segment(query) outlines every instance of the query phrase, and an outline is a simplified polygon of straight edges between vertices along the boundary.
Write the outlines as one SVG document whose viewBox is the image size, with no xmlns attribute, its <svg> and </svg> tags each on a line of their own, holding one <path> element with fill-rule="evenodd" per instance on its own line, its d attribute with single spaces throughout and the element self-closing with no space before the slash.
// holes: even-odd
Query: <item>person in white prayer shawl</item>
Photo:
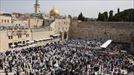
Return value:
<svg viewBox="0 0 134 75">
<path fill-rule="evenodd" d="M 10 69 L 13 73 L 15 70 L 19 72 L 25 72 L 25 74 L 30 75 L 72 75 L 89 75 L 102 74 L 102 75 L 111 74 L 113 70 L 113 74 L 118 74 L 120 75 L 124 73 L 124 74 L 128 74 L 128 72 L 132 70 L 129 69 L 134 69 L 134 65 L 129 62 L 128 59 L 120 54 L 115 53 L 113 52 L 117 52 L 114 48 L 110 48 L 104 51 L 101 51 L 97 50 L 98 48 L 102 43 L 102 42 L 95 40 L 89 40 L 75 39 L 72 39 L 65 41 L 65 44 L 53 44 L 45 46 L 41 46 L 31 47 L 26 49 L 22 49 L 22 51 L 9 51 L 4 53 L 0 53 L 0 56 L 4 57 L 4 60 L 0 62 L 5 65 L 3 67 L 5 70 L 7 74 Z M 123 71 L 124 70 L 126 71 Z"/>
</svg>

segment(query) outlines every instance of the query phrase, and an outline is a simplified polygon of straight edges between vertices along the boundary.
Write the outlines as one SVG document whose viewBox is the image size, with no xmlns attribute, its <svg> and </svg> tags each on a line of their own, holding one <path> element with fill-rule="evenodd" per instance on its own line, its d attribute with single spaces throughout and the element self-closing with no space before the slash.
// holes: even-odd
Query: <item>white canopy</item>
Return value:
<svg viewBox="0 0 134 75">
<path fill-rule="evenodd" d="M 49 37 L 47 38 L 43 38 L 43 40 L 47 40 L 52 38 Z"/>
<path fill-rule="evenodd" d="M 44 39 L 35 39 L 35 41 L 42 41 Z"/>
<path fill-rule="evenodd" d="M 49 37 L 46 38 L 38 39 L 34 40 L 36 41 L 40 41 L 52 39 Z"/>
<path fill-rule="evenodd" d="M 18 43 L 18 45 L 24 45 L 22 43 Z"/>
<path fill-rule="evenodd" d="M 31 44 L 29 43 L 34 43 L 34 41 L 29 41 L 31 42 L 26 42 L 28 43 Z"/>
<path fill-rule="evenodd" d="M 55 34 L 52 36 L 60 36 L 60 34 Z"/>
<path fill-rule="evenodd" d="M 113 40 L 107 40 L 107 41 L 99 47 L 103 48 L 106 48 L 112 41 Z"/>
<path fill-rule="evenodd" d="M 15 47 L 17 45 L 12 44 L 14 45 L 11 45 L 11 47 Z"/>
</svg>

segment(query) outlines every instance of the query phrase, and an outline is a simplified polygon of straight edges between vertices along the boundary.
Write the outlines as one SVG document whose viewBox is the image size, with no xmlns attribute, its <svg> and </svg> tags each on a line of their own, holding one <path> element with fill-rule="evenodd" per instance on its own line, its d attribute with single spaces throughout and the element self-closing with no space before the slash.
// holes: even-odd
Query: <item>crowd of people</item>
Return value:
<svg viewBox="0 0 134 75">
<path fill-rule="evenodd" d="M 134 70 L 134 64 L 131 63 L 124 54 L 120 53 L 120 52 L 119 48 L 108 48 L 104 50 L 98 49 L 97 51 L 97 49 L 102 43 L 102 42 L 95 40 L 88 40 L 72 39 L 67 41 L 63 44 L 53 44 L 42 46 L 31 47 L 26 49 L 22 49 L 21 51 L 9 51 L 1 53 L 0 54 L 0 69 L 3 69 L 6 75 L 8 75 L 8 73 L 13 72 L 14 74 L 15 75 L 20 75 L 23 71 L 25 74 L 26 75 L 126 75 L 130 72 L 133 72 Z"/>
</svg>

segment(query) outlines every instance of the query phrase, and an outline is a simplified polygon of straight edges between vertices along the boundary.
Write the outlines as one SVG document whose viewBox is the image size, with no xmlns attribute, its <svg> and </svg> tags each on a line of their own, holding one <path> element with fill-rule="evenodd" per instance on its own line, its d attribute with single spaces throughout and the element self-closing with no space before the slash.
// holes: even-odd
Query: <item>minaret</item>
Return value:
<svg viewBox="0 0 134 75">
<path fill-rule="evenodd" d="M 40 13 L 40 3 L 39 5 L 38 0 L 36 0 L 35 4 L 34 5 L 34 9 L 36 14 Z"/>
</svg>

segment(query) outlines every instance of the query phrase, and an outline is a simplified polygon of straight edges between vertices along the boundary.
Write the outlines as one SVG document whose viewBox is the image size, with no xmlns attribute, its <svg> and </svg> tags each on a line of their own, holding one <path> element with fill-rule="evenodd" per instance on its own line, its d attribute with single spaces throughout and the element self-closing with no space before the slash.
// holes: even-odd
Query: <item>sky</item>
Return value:
<svg viewBox="0 0 134 75">
<path fill-rule="evenodd" d="M 39 0 L 39 2 L 41 6 L 41 12 L 44 13 L 48 14 L 49 12 L 52 8 L 56 8 L 60 10 L 60 14 L 62 15 L 66 15 L 77 16 L 82 12 L 85 17 L 93 18 L 97 18 L 99 12 L 101 12 L 101 13 L 105 11 L 106 11 L 110 12 L 108 11 L 113 10 L 115 14 L 116 13 L 118 8 L 120 8 L 120 11 L 122 11 L 126 9 L 133 8 L 134 8 L 134 3 L 133 5 L 134 1 L 132 0 Z M 35 0 L 0 0 L 0 11 L 4 12 L 8 12 L 10 13 L 14 12 L 25 13 L 34 13 L 34 8 Z"/>
</svg>

